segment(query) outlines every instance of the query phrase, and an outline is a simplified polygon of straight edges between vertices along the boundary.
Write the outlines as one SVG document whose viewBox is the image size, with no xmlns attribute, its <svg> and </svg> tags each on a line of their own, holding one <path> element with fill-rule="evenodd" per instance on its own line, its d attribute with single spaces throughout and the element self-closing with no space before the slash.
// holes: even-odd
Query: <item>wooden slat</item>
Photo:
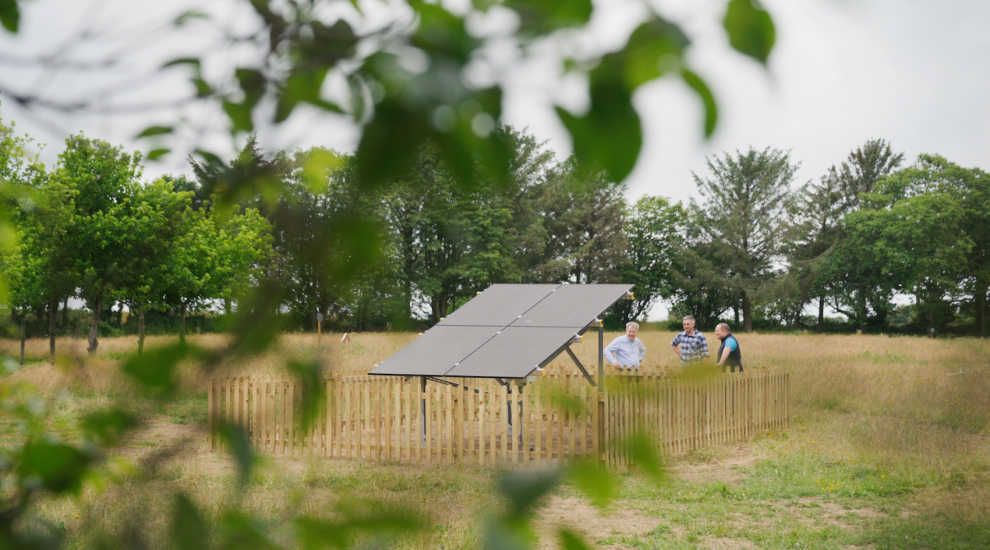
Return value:
<svg viewBox="0 0 990 550">
<path fill-rule="evenodd" d="M 359 452 L 358 458 L 364 458 L 369 460 L 373 459 L 371 442 L 372 436 L 372 418 L 371 405 L 370 382 L 365 382 L 361 384 L 362 388 L 362 402 L 363 418 L 358 423 L 358 427 L 361 432 L 358 437 L 359 443 L 363 443 L 363 453 Z"/>
<path fill-rule="evenodd" d="M 507 385 L 505 386 L 500 386 L 499 393 L 499 404 L 498 409 L 501 427 L 500 431 L 501 437 L 501 441 L 500 460 L 504 463 L 509 463 L 508 454 L 508 443 L 509 439 L 508 430 L 508 422 L 509 416 L 507 407 L 509 398 Z"/>
<path fill-rule="evenodd" d="M 535 460 L 538 467 L 543 467 L 543 429 L 545 425 L 542 417 L 543 413 L 542 400 L 542 384 L 537 384 L 534 389 L 534 394 L 533 398 L 534 402 L 535 410 L 534 416 L 535 420 L 535 425 L 533 437 L 534 441 Z"/>
<path fill-rule="evenodd" d="M 385 451 L 384 460 L 389 461 L 393 461 L 393 428 L 394 422 L 400 411 L 397 403 L 395 399 L 395 382 L 389 382 L 386 386 L 386 396 L 385 394 L 386 406 L 384 415 L 385 429 Z"/>
</svg>

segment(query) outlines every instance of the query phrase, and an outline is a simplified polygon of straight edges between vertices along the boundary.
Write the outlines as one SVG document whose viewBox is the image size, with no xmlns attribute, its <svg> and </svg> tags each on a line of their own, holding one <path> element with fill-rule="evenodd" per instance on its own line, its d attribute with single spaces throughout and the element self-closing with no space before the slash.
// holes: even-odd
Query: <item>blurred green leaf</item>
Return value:
<svg viewBox="0 0 990 550">
<path fill-rule="evenodd" d="M 614 479 L 608 470 L 601 466 L 592 462 L 582 462 L 571 466 L 567 473 L 568 477 L 581 492 L 592 501 L 595 506 L 604 509 L 615 496 L 616 492 Z"/>
<path fill-rule="evenodd" d="M 243 102 L 238 103 L 229 101 L 224 101 L 222 105 L 224 110 L 231 122 L 233 132 L 249 132 L 253 130 L 253 119 L 252 121 L 253 106 Z"/>
<path fill-rule="evenodd" d="M 232 512 L 224 516 L 219 524 L 219 530 L 221 534 L 221 543 L 219 547 L 222 550 L 262 550 L 277 549 L 282 547 L 268 539 L 268 534 L 264 528 L 263 523 L 242 513 Z"/>
<path fill-rule="evenodd" d="M 641 85 L 657 78 L 665 72 L 678 69 L 683 63 L 681 58 L 690 41 L 678 26 L 658 17 L 654 18 L 641 25 L 633 32 L 621 53 L 625 81 L 630 90 L 634 90 Z"/>
<path fill-rule="evenodd" d="M 567 529 L 563 529 L 559 531 L 562 548 L 565 550 L 589 550 L 591 549 L 577 533 Z"/>
<path fill-rule="evenodd" d="M 755 0 L 730 0 L 723 24 L 728 34 L 731 46 L 738 51 L 755 59 L 765 65 L 775 42 L 775 28 L 770 14 Z"/>
<path fill-rule="evenodd" d="M 111 446 L 119 442 L 122 436 L 130 430 L 137 426 L 137 419 L 129 412 L 119 409 L 100 411 L 87 414 L 80 423 L 80 429 L 86 439 L 104 446 Z"/>
<path fill-rule="evenodd" d="M 144 137 L 160 135 L 169 134 L 173 132 L 173 127 L 163 126 L 152 126 L 147 128 L 140 133 L 135 137 L 139 138 Z"/>
<path fill-rule="evenodd" d="M 315 550 L 327 548 L 350 548 L 358 535 L 369 535 L 379 539 L 390 539 L 403 534 L 413 532 L 422 528 L 422 520 L 408 509 L 390 508 L 366 514 L 360 514 L 338 522 L 329 522 L 303 517 L 295 520 L 296 533 L 301 547 L 306 550 Z"/>
<path fill-rule="evenodd" d="M 192 82 L 196 88 L 196 97 L 202 98 L 207 97 L 213 94 L 213 89 L 202 77 L 197 76 L 191 79 Z"/>
<path fill-rule="evenodd" d="M 501 517 L 490 520 L 486 528 L 486 546 L 488 550 L 531 550 L 538 538 L 533 530 L 531 523 L 527 519 L 511 517 Z"/>
<path fill-rule="evenodd" d="M 165 148 L 152 149 L 148 154 L 146 158 L 153 161 L 171 152 L 171 149 Z"/>
<path fill-rule="evenodd" d="M 288 370 L 300 378 L 302 382 L 300 408 L 301 412 L 300 422 L 303 433 L 307 433 L 313 425 L 319 414 L 321 405 L 325 402 L 326 390 L 325 392 L 324 370 L 319 361 L 314 360 L 309 362 L 293 361 L 288 362 Z"/>
<path fill-rule="evenodd" d="M 419 18 L 419 24 L 415 34 L 411 40 L 411 44 L 423 50 L 431 55 L 449 58 L 461 64 L 466 63 L 470 58 L 472 52 L 480 43 L 467 33 L 464 20 L 451 13 L 438 4 L 416 3 L 415 7 Z"/>
<path fill-rule="evenodd" d="M 179 58 L 169 61 L 162 65 L 162 69 L 180 65 L 190 65 L 194 67 L 197 71 L 200 69 L 201 63 L 200 59 L 196 58 Z"/>
<path fill-rule="evenodd" d="M 194 10 L 190 10 L 183 13 L 178 16 L 174 21 L 174 25 L 182 25 L 192 20 L 199 19 L 209 19 L 209 17 L 206 13 Z"/>
<path fill-rule="evenodd" d="M 292 111 L 299 102 L 305 102 L 331 112 L 339 113 L 343 112 L 339 107 L 322 99 L 320 94 L 327 72 L 326 68 L 311 72 L 294 72 L 287 80 L 279 95 L 277 103 L 275 121 L 282 122 L 288 118 Z"/>
<path fill-rule="evenodd" d="M 140 383 L 143 387 L 154 392 L 167 393 L 172 391 L 176 385 L 175 372 L 177 365 L 182 361 L 188 358 L 202 359 L 207 355 L 205 351 L 185 343 L 178 343 L 147 351 L 140 355 L 133 356 L 127 359 L 122 368 L 124 372 Z"/>
<path fill-rule="evenodd" d="M 43 488 L 56 493 L 70 492 L 77 493 L 81 487 L 82 481 L 92 460 L 90 456 L 78 449 L 69 445 L 36 439 L 28 442 L 20 452 L 18 469 L 17 470 L 21 487 L 28 490 L 39 488 Z"/>
<path fill-rule="evenodd" d="M 521 21 L 521 32 L 541 35 L 546 34 L 562 28 L 575 27 L 586 24 L 590 19 L 593 9 L 592 0 L 506 0 L 502 5 L 515 11 L 519 14 Z"/>
<path fill-rule="evenodd" d="M 572 136 L 575 156 L 583 165 L 602 168 L 614 182 L 622 182 L 634 168 L 642 145 L 642 136 L 640 119 L 632 104 L 632 95 L 625 83 L 622 62 L 617 55 L 608 56 L 592 73 L 590 85 L 591 108 L 584 116 L 575 116 L 560 107 L 556 108 L 558 115 Z"/>
<path fill-rule="evenodd" d="M 501 477 L 500 484 L 501 493 L 510 500 L 510 515 L 520 517 L 537 501 L 560 482 L 560 472 L 553 470 L 537 470 L 539 471 L 515 472 L 505 474 Z"/>
<path fill-rule="evenodd" d="M 204 550 L 210 547 L 208 543 L 210 535 L 210 530 L 193 503 L 189 499 L 184 493 L 177 494 L 172 520 L 171 538 L 172 546 L 178 550 Z"/>
<path fill-rule="evenodd" d="M 638 432 L 628 438 L 625 442 L 626 450 L 631 460 L 645 473 L 652 477 L 657 481 L 662 481 L 666 479 L 666 473 L 661 459 L 656 451 L 655 443 L 646 433 Z"/>
<path fill-rule="evenodd" d="M 5 29 L 12 33 L 17 34 L 19 27 L 19 21 L 20 17 L 18 1 L 16 0 L 0 0 L 0 21 Z"/>
<path fill-rule="evenodd" d="M 246 485 L 250 478 L 251 471 L 253 467 L 255 458 L 245 431 L 239 427 L 231 425 L 226 425 L 219 429 L 220 436 L 226 444 L 238 467 L 239 475 L 239 482 L 242 487 Z"/>
<path fill-rule="evenodd" d="M 682 77 L 691 89 L 699 96 L 703 103 L 705 110 L 705 133 L 706 137 L 710 137 L 716 127 L 718 115 L 717 106 L 713 94 L 705 82 L 696 74 L 689 70 L 685 69 L 681 72 Z"/>
<path fill-rule="evenodd" d="M 253 111 L 264 94 L 267 84 L 267 80 L 262 72 L 256 69 L 242 67 L 235 70 L 235 76 L 245 97 L 239 102 L 235 102 L 228 99 L 224 100 L 222 105 L 224 110 L 231 122 L 233 133 L 250 132 L 254 129 L 253 122 Z"/>
<path fill-rule="evenodd" d="M 194 154 L 198 155 L 204 159 L 208 164 L 215 165 L 224 165 L 223 160 L 216 154 L 206 150 L 198 149 L 194 151 Z"/>
</svg>

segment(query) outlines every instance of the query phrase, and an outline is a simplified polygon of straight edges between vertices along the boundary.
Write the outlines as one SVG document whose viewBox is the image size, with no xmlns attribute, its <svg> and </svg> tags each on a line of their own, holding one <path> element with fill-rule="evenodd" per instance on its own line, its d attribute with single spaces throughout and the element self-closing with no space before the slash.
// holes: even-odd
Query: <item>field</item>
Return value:
<svg viewBox="0 0 990 550">
<path fill-rule="evenodd" d="M 618 473 L 619 494 L 603 512 L 593 506 L 567 483 L 536 507 L 537 548 L 558 548 L 557 528 L 563 524 L 583 534 L 591 547 L 620 549 L 715 548 L 990 548 L 990 341 L 973 339 L 933 340 L 912 337 L 740 335 L 746 366 L 786 366 L 792 370 L 791 428 L 743 444 L 708 448 L 666 461 L 670 476 L 663 484 L 636 473 Z M 486 515 L 503 506 L 495 490 L 500 471 L 472 466 L 431 467 L 306 458 L 264 457 L 244 492 L 236 490 L 236 469 L 228 456 L 208 453 L 205 443 L 205 395 L 200 374 L 188 372 L 176 397 L 165 404 L 140 397 L 118 371 L 117 362 L 137 348 L 134 338 L 102 339 L 97 358 L 85 358 L 85 340 L 59 340 L 60 361 L 53 367 L 46 363 L 48 340 L 31 340 L 27 346 L 28 365 L 7 378 L 32 384 L 46 400 L 48 431 L 66 439 L 76 438 L 76 416 L 122 398 L 143 414 L 143 426 L 120 447 L 78 498 L 45 498 L 35 510 L 39 517 L 65 526 L 69 548 L 89 547 L 104 534 L 138 527 L 152 548 L 163 547 L 172 494 L 184 490 L 209 515 L 235 503 L 261 519 L 276 539 L 292 540 L 283 519 L 298 514 L 337 519 L 351 512 L 340 505 L 374 499 L 414 506 L 427 516 L 428 528 L 397 543 L 398 548 L 472 549 L 482 547 Z M 316 336 L 288 335 L 264 355 L 220 365 L 219 374 L 280 373 L 284 359 L 322 357 L 330 369 L 368 369 L 413 339 L 416 334 L 355 334 L 347 345 L 331 333 L 318 348 Z M 669 332 L 644 332 L 648 364 L 673 366 Z M 594 364 L 595 342 L 588 338 L 575 348 L 582 362 Z M 217 348 L 225 342 L 223 336 L 192 336 L 198 345 Z M 5 421 L 2 436 L 7 443 L 17 437 L 16 427 Z M 19 342 L 1 341 L 5 353 L 16 355 Z M 149 338 L 148 346 L 164 343 L 167 338 Z"/>
</svg>

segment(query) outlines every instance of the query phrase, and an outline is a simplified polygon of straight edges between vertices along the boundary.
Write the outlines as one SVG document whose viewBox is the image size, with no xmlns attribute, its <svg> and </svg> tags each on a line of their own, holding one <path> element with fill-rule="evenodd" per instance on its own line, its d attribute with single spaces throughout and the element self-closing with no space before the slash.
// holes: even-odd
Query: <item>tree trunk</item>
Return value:
<svg viewBox="0 0 990 550">
<path fill-rule="evenodd" d="M 740 320 L 738 303 L 733 305 L 734 323 L 734 325 L 738 328 Z"/>
<path fill-rule="evenodd" d="M 824 294 L 819 297 L 818 317 L 817 330 L 819 334 L 824 334 L 824 314 L 825 298 Z"/>
<path fill-rule="evenodd" d="M 752 332 L 752 308 L 748 294 L 748 292 L 743 292 L 742 296 L 743 324 L 743 332 L 747 333 Z"/>
<path fill-rule="evenodd" d="M 231 299 L 229 298 L 224 298 L 224 311 L 225 315 L 229 316 L 231 313 L 232 308 Z"/>
<path fill-rule="evenodd" d="M 98 346 L 98 331 L 102 306 L 102 299 L 96 299 L 92 305 L 92 314 L 89 338 L 89 345 L 87 349 L 90 356 L 95 356 Z"/>
<path fill-rule="evenodd" d="M 182 301 L 180 307 L 180 335 L 179 340 L 180 344 L 185 344 L 185 321 L 187 309 L 187 302 Z"/>
<path fill-rule="evenodd" d="M 118 308 L 118 324 L 122 329 L 123 325 L 123 316 L 124 302 L 120 300 Z"/>
<path fill-rule="evenodd" d="M 145 338 L 145 314 L 143 302 L 139 301 L 137 305 L 138 309 L 138 328 L 139 332 L 138 351 L 139 355 L 143 354 L 143 350 Z"/>
<path fill-rule="evenodd" d="M 62 310 L 62 325 L 63 327 L 67 326 L 69 321 L 68 316 L 68 307 L 69 297 L 65 297 Z"/>
<path fill-rule="evenodd" d="M 25 362 L 25 355 L 26 333 L 26 316 L 22 314 L 19 315 L 20 325 L 20 365 L 24 366 Z"/>
<path fill-rule="evenodd" d="M 49 310 L 49 335 L 50 357 L 50 363 L 55 364 L 56 342 L 56 336 L 55 332 L 56 324 L 56 317 L 58 309 L 58 300 L 52 300 Z"/>
<path fill-rule="evenodd" d="M 987 291 L 987 282 L 978 278 L 974 295 L 975 307 L 975 315 L 978 334 L 981 338 L 986 336 Z"/>
</svg>

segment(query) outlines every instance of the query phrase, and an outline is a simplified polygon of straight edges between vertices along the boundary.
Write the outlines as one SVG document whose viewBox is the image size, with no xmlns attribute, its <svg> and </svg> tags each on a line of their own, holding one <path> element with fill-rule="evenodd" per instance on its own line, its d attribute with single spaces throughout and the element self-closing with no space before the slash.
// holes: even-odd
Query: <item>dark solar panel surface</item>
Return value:
<svg viewBox="0 0 990 550">
<path fill-rule="evenodd" d="M 577 334 L 573 328 L 544 327 L 530 328 L 507 327 L 479 349 L 460 362 L 460 364 L 447 373 L 446 376 L 469 377 L 480 377 L 519 378 L 524 377 L 536 368 L 545 360 Z"/>
<path fill-rule="evenodd" d="M 407 346 L 372 370 L 370 374 L 408 376 L 435 376 L 513 378 L 524 377 L 562 348 L 571 338 L 629 291 L 633 285 L 493 285 Z"/>
<path fill-rule="evenodd" d="M 500 284 L 491 286 L 445 318 L 437 326 L 490 326 L 505 327 L 547 296 L 560 285 L 555 284 L 539 285 L 509 284 Z"/>
<path fill-rule="evenodd" d="M 454 367 L 454 365 L 478 349 L 503 327 L 463 327 L 459 326 L 447 327 L 435 326 L 398 352 L 377 366 L 369 373 L 407 376 L 411 375 L 422 376 L 442 376 Z"/>
<path fill-rule="evenodd" d="M 509 326 L 516 327 L 568 327 L 583 328 L 593 321 L 604 311 L 624 295 L 634 285 L 562 285 L 551 294 L 535 305 Z"/>
</svg>

